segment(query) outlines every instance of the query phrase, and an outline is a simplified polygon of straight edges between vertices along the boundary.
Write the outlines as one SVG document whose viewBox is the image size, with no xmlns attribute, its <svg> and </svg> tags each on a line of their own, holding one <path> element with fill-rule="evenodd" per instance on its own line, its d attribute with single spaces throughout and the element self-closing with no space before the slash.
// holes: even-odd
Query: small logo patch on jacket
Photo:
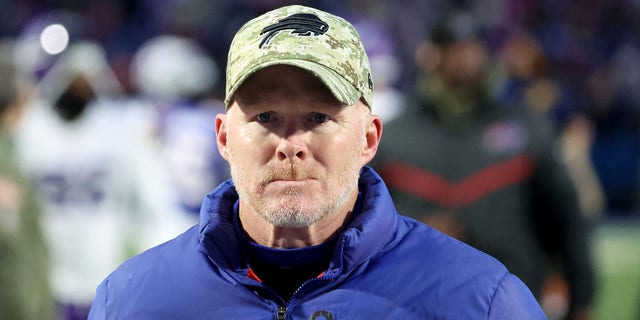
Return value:
<svg viewBox="0 0 640 320">
<path fill-rule="evenodd" d="M 315 312 L 311 315 L 311 316 L 309 320 L 334 320 L 334 318 L 332 314 L 328 311 L 324 310 L 320 310 Z"/>
</svg>

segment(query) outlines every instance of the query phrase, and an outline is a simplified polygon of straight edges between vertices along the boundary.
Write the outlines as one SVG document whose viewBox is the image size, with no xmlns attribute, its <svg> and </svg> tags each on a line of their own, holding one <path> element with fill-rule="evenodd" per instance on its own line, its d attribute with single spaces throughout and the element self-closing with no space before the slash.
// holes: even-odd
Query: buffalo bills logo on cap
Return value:
<svg viewBox="0 0 640 320">
<path fill-rule="evenodd" d="M 266 34 L 266 37 L 260 42 L 259 47 L 260 49 L 264 44 L 268 44 L 272 38 L 280 32 L 286 30 L 291 30 L 291 33 L 300 36 L 316 36 L 321 35 L 327 32 L 329 28 L 328 24 L 323 21 L 315 15 L 311 14 L 294 14 L 276 23 L 265 28 L 261 31 L 260 35 Z"/>
</svg>

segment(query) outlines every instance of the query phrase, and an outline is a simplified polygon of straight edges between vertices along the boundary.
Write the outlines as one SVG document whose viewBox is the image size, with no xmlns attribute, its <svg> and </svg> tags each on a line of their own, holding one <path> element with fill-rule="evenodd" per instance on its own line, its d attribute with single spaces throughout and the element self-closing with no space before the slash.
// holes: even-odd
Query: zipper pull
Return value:
<svg viewBox="0 0 640 320">
<path fill-rule="evenodd" d="M 286 318 L 286 312 L 287 310 L 285 306 L 278 306 L 277 311 L 277 320 L 285 320 Z"/>
</svg>

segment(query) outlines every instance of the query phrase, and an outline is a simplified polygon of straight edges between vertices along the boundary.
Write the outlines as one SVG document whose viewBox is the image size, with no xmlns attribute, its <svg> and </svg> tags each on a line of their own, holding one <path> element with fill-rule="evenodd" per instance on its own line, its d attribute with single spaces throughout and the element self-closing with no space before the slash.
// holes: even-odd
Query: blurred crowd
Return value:
<svg viewBox="0 0 640 320">
<path fill-rule="evenodd" d="M 340 13 L 358 26 L 368 47 L 377 76 L 379 97 L 394 107 L 380 108 L 379 112 L 390 120 L 404 108 L 403 95 L 413 91 L 418 75 L 415 59 L 415 47 L 434 27 L 446 21 L 457 34 L 477 34 L 487 48 L 494 72 L 491 85 L 493 92 L 500 100 L 509 105 L 519 100 L 526 100 L 532 107 L 549 114 L 561 130 L 568 128 L 590 132 L 587 150 L 606 199 L 605 214 L 622 215 L 635 214 L 638 208 L 638 164 L 640 160 L 640 142 L 638 138 L 638 108 L 640 93 L 634 90 L 640 76 L 640 50 L 638 42 L 640 3 L 630 0 L 515 1 L 493 0 L 484 1 L 462 0 L 401 0 L 390 2 L 367 0 L 311 0 L 300 2 L 329 11 Z M 162 34 L 180 35 L 197 41 L 211 57 L 218 70 L 224 70 L 227 48 L 234 33 L 240 25 L 251 17 L 277 6 L 298 1 L 243 0 L 119 1 L 94 0 L 90 1 L 20 1 L 3 1 L 5 10 L 0 14 L 0 36 L 24 40 L 38 35 L 45 26 L 56 22 L 65 24 L 71 40 L 86 39 L 94 41 L 104 48 L 108 62 L 124 93 L 131 94 L 141 91 L 131 75 L 131 63 L 136 53 L 147 40 Z M 43 57 L 31 52 L 20 56 L 39 77 L 44 75 L 56 57 Z M 220 99 L 224 81 L 218 79 L 208 94 Z"/>
<path fill-rule="evenodd" d="M 15 60 L 15 71 L 1 69 L 4 88 L 9 79 L 17 79 L 11 93 L 1 92 L 2 137 L 10 136 L 2 146 L 0 177 L 1 241 L 12 244 L 19 228 L 28 228 L 33 253 L 48 244 L 52 297 L 38 297 L 42 310 L 22 315 L 17 304 L 0 302 L 0 312 L 13 312 L 15 319 L 45 318 L 55 310 L 59 319 L 84 319 L 98 282 L 126 257 L 164 241 L 196 223 L 201 198 L 229 176 L 226 164 L 216 153 L 213 120 L 223 110 L 224 72 L 229 44 L 237 29 L 252 17 L 287 3 L 300 3 L 339 14 L 357 26 L 369 55 L 376 89 L 372 107 L 394 131 L 405 126 L 428 98 L 443 132 L 423 131 L 431 137 L 462 136 L 461 127 L 485 126 L 471 121 L 470 104 L 494 104 L 501 115 L 521 111 L 534 118 L 545 118 L 543 129 L 530 129 L 545 138 L 524 139 L 522 133 L 530 124 L 488 123 L 484 142 L 500 152 L 521 148 L 526 156 L 505 164 L 517 166 L 513 183 L 532 181 L 544 192 L 558 191 L 549 204 L 568 218 L 542 231 L 549 239 L 510 230 L 525 243 L 541 241 L 540 249 L 527 244 L 527 250 L 493 245 L 489 236 L 495 226 L 474 231 L 472 217 L 463 228 L 447 219 L 417 211 L 410 214 L 499 257 L 511 250 L 515 257 L 528 250 L 539 254 L 555 244 L 561 253 L 589 251 L 589 228 L 603 219 L 640 218 L 640 89 L 640 2 L 631 0 L 514 1 L 496 0 L 403 0 L 385 1 L 363 0 L 272 1 L 266 0 L 89 0 L 7 0 L 0 15 L 1 55 Z M 577 306 L 587 309 L 594 292 L 590 256 L 577 254 L 557 263 L 575 265 L 552 267 L 551 278 L 534 274 L 538 295 L 547 294 L 544 307 L 552 319 L 560 319 Z M 479 160 L 478 153 L 463 159 L 444 138 L 425 147 L 419 135 L 410 139 L 398 132 L 400 142 L 453 157 L 436 159 L 425 156 L 421 160 L 473 168 L 463 160 Z M 483 195 L 444 195 L 428 194 L 430 211 L 465 212 Z M 567 193 L 554 182 L 537 181 L 538 167 L 547 162 L 560 162 L 572 187 Z M 40 216 L 38 224 L 7 220 L 4 211 L 18 212 L 30 189 L 36 194 L 28 197 Z M 450 182 L 457 178 L 440 171 L 435 184 L 453 192 L 465 189 Z M 585 305 L 571 306 L 569 291 L 578 289 Z M 400 198 L 408 208 L 423 208 L 414 200 Z M 48 291 L 47 285 L 32 279 L 34 290 Z M 496 193 L 494 212 L 508 196 Z M 0 249 L 15 253 L 18 247 L 0 243 Z M 493 174 L 504 177 L 510 167 L 500 167 Z M 588 319 L 588 311 L 581 310 L 573 319 Z M 383 137 L 381 153 L 393 152 Z M 577 279 L 563 279 L 563 272 L 574 272 Z M 0 261 L 0 279 L 9 272 Z M 4 175 L 14 167 L 21 177 Z M 7 221 L 14 221 L 15 227 L 7 229 Z M 385 168 L 385 163 L 373 163 L 378 168 Z M 461 148 L 475 150 L 469 143 Z M 495 241 L 504 243 L 504 234 Z M 472 230 L 462 235 L 460 229 Z"/>
</svg>

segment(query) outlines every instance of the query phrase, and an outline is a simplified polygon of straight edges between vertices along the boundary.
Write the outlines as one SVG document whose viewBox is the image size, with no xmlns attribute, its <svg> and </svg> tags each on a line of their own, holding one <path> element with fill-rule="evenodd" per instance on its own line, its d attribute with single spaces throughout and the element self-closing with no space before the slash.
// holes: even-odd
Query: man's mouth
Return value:
<svg viewBox="0 0 640 320">
<path fill-rule="evenodd" d="M 276 184 L 291 185 L 303 184 L 311 181 L 314 179 L 306 178 L 291 179 L 289 178 L 280 178 L 278 179 L 273 179 L 268 182 L 269 184 L 274 183 Z"/>
</svg>

